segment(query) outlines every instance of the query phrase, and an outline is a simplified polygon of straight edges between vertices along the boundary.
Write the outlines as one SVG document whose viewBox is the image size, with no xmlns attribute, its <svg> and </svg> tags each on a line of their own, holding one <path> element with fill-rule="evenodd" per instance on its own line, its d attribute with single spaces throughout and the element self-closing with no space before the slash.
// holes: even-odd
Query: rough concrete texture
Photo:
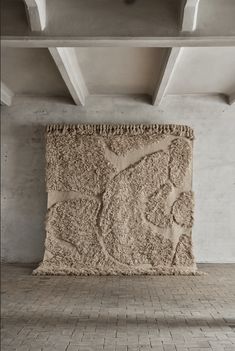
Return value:
<svg viewBox="0 0 235 351">
<path fill-rule="evenodd" d="M 106 123 L 169 123 L 186 124 L 194 128 L 196 137 L 194 148 L 194 178 L 193 185 L 196 206 L 195 210 L 194 241 L 196 258 L 198 262 L 235 262 L 235 226 L 233 217 L 235 205 L 235 105 L 231 106 L 227 105 L 222 97 L 201 96 L 197 97 L 178 97 L 170 96 L 165 99 L 160 107 L 152 107 L 145 98 L 117 97 L 101 97 L 96 96 L 88 99 L 85 107 L 74 106 L 71 101 L 61 99 L 37 98 L 15 98 L 13 105 L 9 107 L 2 107 L 2 209 L 2 240 L 3 260 L 10 262 L 35 262 L 42 259 L 45 235 L 44 226 L 44 218 L 46 211 L 46 206 L 44 150 L 44 126 L 49 123 Z"/>
</svg>

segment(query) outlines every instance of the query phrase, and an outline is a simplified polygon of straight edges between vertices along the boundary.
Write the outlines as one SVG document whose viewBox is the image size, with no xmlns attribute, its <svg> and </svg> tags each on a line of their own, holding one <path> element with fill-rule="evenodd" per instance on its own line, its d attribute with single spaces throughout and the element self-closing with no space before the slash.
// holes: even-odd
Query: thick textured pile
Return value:
<svg viewBox="0 0 235 351">
<path fill-rule="evenodd" d="M 192 185 L 192 152 L 193 130 L 187 126 L 171 125 L 53 125 L 47 127 L 46 144 L 46 179 L 48 195 L 48 211 L 46 225 L 45 255 L 42 263 L 33 274 L 113 275 L 156 274 L 196 274 L 197 270 L 192 250 L 193 200 Z"/>
</svg>

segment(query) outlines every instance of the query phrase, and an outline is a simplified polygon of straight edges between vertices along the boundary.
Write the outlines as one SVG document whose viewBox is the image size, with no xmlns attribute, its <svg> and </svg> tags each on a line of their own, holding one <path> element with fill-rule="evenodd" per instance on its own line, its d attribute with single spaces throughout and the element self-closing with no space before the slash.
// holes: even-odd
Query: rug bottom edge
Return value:
<svg viewBox="0 0 235 351">
<path fill-rule="evenodd" d="M 31 273 L 34 275 L 50 275 L 54 276 L 58 275 L 58 276 L 62 275 L 83 276 L 138 276 L 143 275 L 158 276 L 183 275 L 181 276 L 192 275 L 206 275 L 206 273 L 201 271 L 197 270 L 197 267 L 171 267 L 155 268 L 148 270 L 142 270 L 134 269 L 130 270 L 114 269 L 88 269 L 84 268 L 78 269 L 71 268 L 51 267 L 46 267 L 40 266 Z"/>
</svg>

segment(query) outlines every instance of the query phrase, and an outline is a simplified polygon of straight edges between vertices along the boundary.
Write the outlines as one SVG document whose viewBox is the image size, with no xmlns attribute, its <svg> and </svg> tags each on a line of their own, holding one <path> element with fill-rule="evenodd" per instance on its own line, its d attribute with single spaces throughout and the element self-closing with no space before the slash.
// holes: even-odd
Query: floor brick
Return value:
<svg viewBox="0 0 235 351">
<path fill-rule="evenodd" d="M 77 277 L 31 276 L 32 267 L 19 265 L 3 265 L 2 272 L 2 351 L 14 350 L 29 351 L 169 351 L 231 351 L 235 349 L 235 265 L 229 264 L 200 265 L 200 269 L 209 273 L 204 276 L 176 277 L 163 276 Z"/>
</svg>

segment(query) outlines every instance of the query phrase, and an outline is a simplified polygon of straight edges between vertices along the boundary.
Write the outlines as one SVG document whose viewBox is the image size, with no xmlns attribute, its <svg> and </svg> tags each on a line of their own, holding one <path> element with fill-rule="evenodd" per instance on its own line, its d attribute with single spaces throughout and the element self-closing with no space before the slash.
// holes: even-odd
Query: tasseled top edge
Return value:
<svg viewBox="0 0 235 351">
<path fill-rule="evenodd" d="M 54 124 L 46 126 L 46 130 L 47 134 L 54 133 L 61 133 L 70 132 L 75 133 L 81 135 L 98 135 L 102 136 L 111 135 L 137 135 L 145 133 L 164 134 L 186 137 L 190 139 L 194 139 L 194 134 L 193 129 L 188 126 L 184 125 L 166 124 Z"/>
</svg>

